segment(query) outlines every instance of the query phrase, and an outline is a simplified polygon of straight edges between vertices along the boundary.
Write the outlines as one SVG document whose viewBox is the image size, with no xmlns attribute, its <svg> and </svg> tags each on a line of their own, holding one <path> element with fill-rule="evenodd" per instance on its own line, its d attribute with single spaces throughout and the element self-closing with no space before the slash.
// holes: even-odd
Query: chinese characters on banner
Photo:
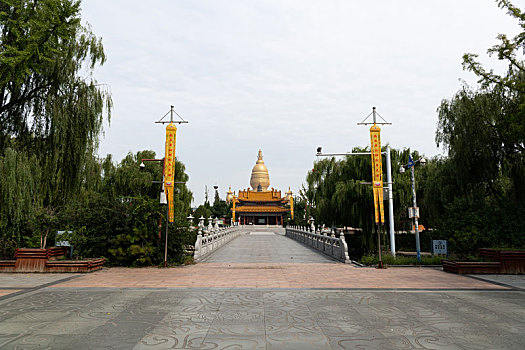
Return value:
<svg viewBox="0 0 525 350">
<path fill-rule="evenodd" d="M 166 194 L 168 209 L 168 221 L 172 224 L 174 221 L 174 212 L 173 195 L 174 187 L 175 165 L 175 157 L 176 135 L 177 127 L 171 122 L 166 128 L 165 158 L 164 161 L 164 186 Z"/>
<path fill-rule="evenodd" d="M 384 223 L 384 214 L 383 191 L 382 168 L 382 161 L 381 150 L 380 133 L 381 129 L 374 123 L 370 129 L 371 145 L 372 169 L 372 180 L 374 201 L 375 213 L 375 223 Z"/>
</svg>

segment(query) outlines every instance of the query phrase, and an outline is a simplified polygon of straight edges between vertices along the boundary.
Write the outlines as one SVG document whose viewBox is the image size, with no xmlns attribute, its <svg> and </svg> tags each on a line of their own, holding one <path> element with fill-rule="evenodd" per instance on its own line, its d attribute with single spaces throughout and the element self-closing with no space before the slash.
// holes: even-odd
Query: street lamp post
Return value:
<svg viewBox="0 0 525 350">
<path fill-rule="evenodd" d="M 160 196 L 160 204 L 166 204 L 166 224 L 165 242 L 164 267 L 167 267 L 167 253 L 169 221 L 168 214 L 168 205 L 164 185 L 164 170 L 165 158 L 160 159 L 141 159 L 141 162 L 139 166 L 141 171 L 145 170 L 145 166 L 144 162 L 162 162 L 162 170 L 163 176 L 162 181 L 152 181 L 152 183 L 162 183 L 162 188 Z M 159 231 L 159 237 L 160 235 L 160 229 Z"/>
<path fill-rule="evenodd" d="M 406 168 L 411 168 L 411 181 L 413 201 L 413 207 L 409 209 L 409 217 L 413 217 L 414 221 L 416 243 L 417 261 L 420 262 L 421 260 L 419 229 L 418 219 L 419 217 L 419 209 L 417 206 L 416 192 L 415 181 L 415 172 L 414 168 L 416 163 L 421 163 L 419 164 L 423 165 L 427 164 L 425 158 L 421 158 L 415 162 L 412 159 L 409 155 L 409 162 L 405 165 L 400 166 L 400 173 L 404 173 Z"/>
</svg>

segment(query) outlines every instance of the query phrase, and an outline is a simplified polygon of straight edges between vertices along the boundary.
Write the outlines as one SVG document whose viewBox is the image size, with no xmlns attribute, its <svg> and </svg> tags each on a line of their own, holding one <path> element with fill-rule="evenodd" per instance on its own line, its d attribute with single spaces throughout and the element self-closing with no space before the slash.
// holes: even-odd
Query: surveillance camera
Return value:
<svg viewBox="0 0 525 350">
<path fill-rule="evenodd" d="M 140 170 L 144 170 L 145 166 L 144 162 L 142 161 L 140 164 Z"/>
<path fill-rule="evenodd" d="M 427 162 L 425 158 L 422 158 L 419 160 L 420 164 L 424 166 L 426 163 Z"/>
<path fill-rule="evenodd" d="M 323 153 L 322 152 L 322 147 L 317 147 L 317 154 Z"/>
</svg>

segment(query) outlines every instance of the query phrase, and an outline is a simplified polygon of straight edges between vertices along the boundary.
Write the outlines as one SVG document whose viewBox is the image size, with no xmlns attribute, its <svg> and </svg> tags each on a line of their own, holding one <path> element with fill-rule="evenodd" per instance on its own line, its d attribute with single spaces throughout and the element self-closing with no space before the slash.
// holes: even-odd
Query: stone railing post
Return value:
<svg viewBox="0 0 525 350">
<path fill-rule="evenodd" d="M 202 254 L 202 228 L 199 224 L 197 235 L 196 242 L 194 246 L 194 259 L 199 259 Z"/>
<path fill-rule="evenodd" d="M 339 237 L 341 249 L 341 260 L 345 262 L 346 263 L 350 263 L 351 261 L 349 257 L 348 251 L 348 247 L 345 238 L 343 229 L 342 231 L 341 229 Z"/>
<path fill-rule="evenodd" d="M 213 221 L 212 217 L 209 217 L 208 220 L 208 226 L 207 228 L 209 233 L 210 231 L 210 234 L 213 228 L 212 223 L 212 219 Z"/>
<path fill-rule="evenodd" d="M 199 219 L 198 228 L 200 229 L 201 233 L 204 227 L 204 220 L 205 220 L 203 216 L 202 215 Z"/>
</svg>

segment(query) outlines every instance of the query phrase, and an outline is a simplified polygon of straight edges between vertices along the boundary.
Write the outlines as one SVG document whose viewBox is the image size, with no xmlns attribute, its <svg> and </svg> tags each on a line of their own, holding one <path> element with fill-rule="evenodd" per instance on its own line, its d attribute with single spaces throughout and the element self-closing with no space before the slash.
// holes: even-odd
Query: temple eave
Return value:
<svg viewBox="0 0 525 350">
<path fill-rule="evenodd" d="M 289 209 L 283 208 L 267 208 L 255 206 L 251 207 L 242 206 L 244 207 L 240 207 L 236 208 L 236 213 L 259 213 L 257 212 L 264 213 L 286 213 L 290 210 Z"/>
</svg>

